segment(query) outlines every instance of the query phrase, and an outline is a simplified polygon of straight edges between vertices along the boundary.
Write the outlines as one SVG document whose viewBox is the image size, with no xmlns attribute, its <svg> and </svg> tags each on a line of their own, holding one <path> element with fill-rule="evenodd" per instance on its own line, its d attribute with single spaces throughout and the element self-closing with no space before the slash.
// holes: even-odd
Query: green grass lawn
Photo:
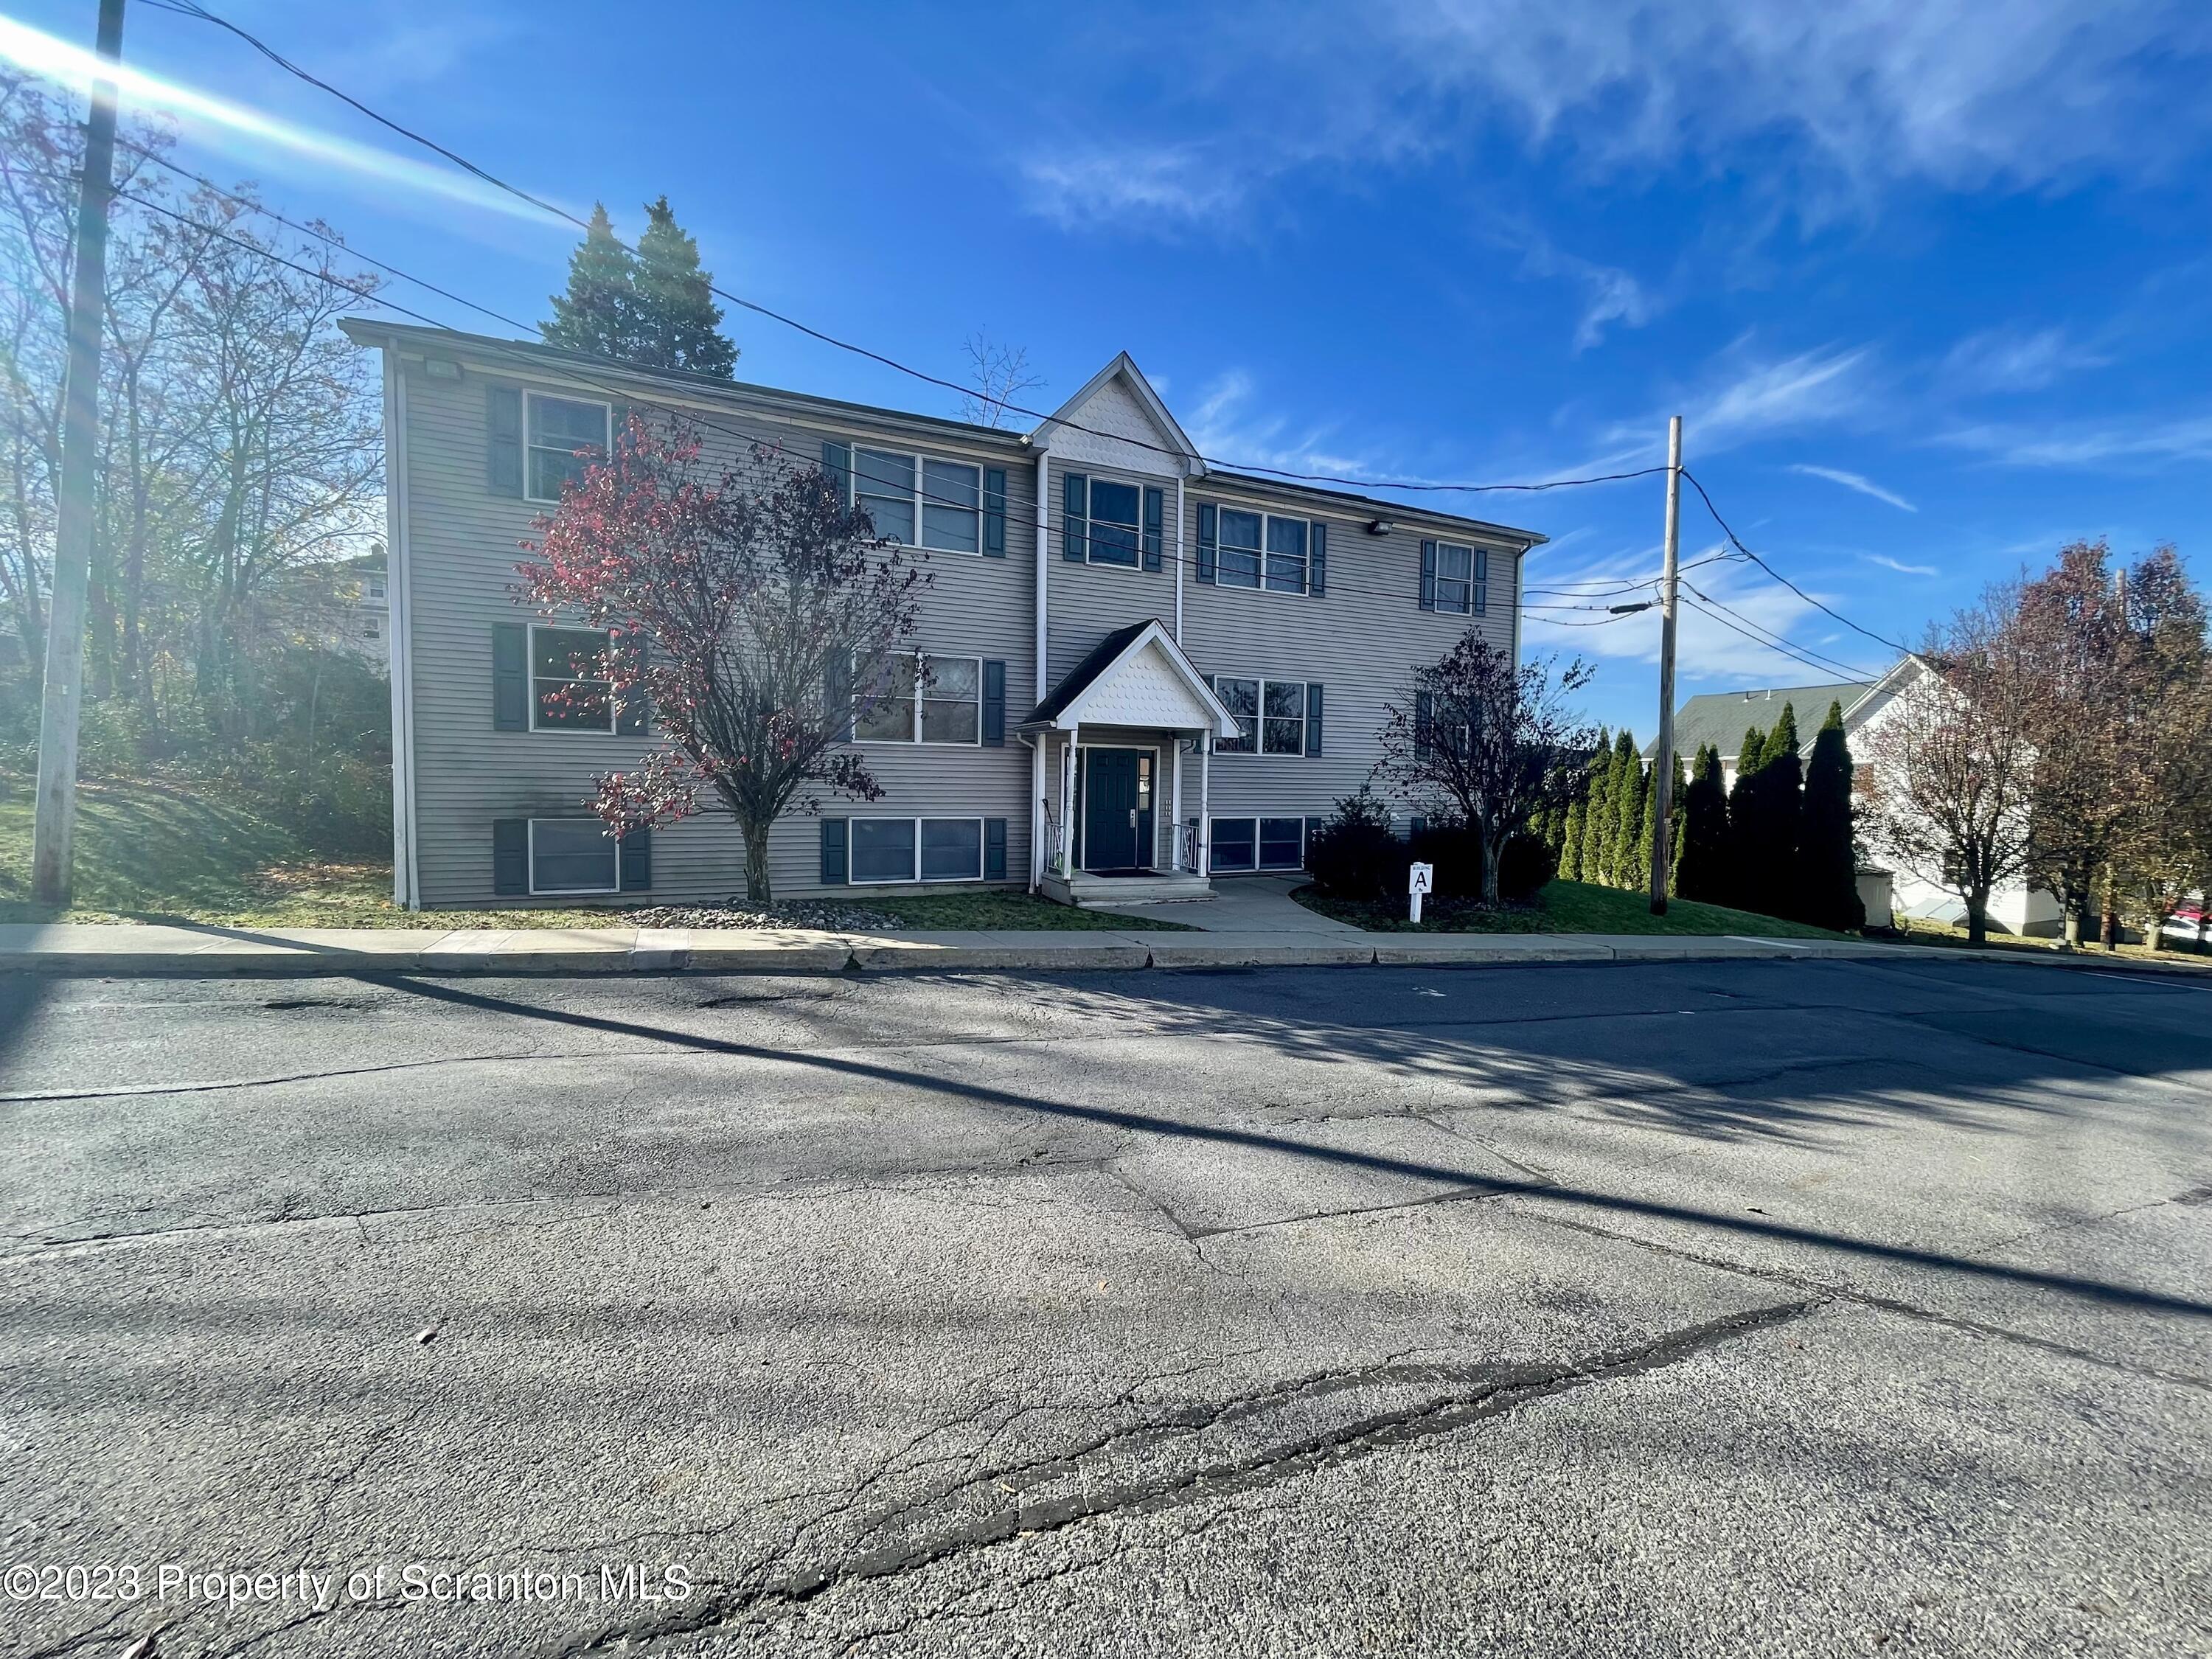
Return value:
<svg viewBox="0 0 2212 1659">
<path fill-rule="evenodd" d="M 1423 922 L 1417 927 L 1407 921 L 1406 900 L 1380 904 L 1353 903 L 1322 897 L 1310 887 L 1298 890 L 1292 896 L 1315 911 L 1371 931 L 1398 932 L 1726 935 L 1820 939 L 1844 937 L 1816 927 L 1749 912 L 1687 900 L 1671 900 L 1665 917 L 1652 916 L 1644 893 L 1556 879 L 1540 891 L 1535 904 L 1486 909 L 1462 900 L 1425 903 Z"/>
<path fill-rule="evenodd" d="M 1986 937 L 1986 948 L 2004 951 L 2051 953 L 2084 957 L 2112 955 L 2130 959 L 2185 964 L 2212 974 L 2212 956 L 2197 956 L 2192 942 L 2167 939 L 2157 951 L 2141 943 L 2122 943 L 2109 953 L 2094 942 L 2070 948 L 2061 939 L 1991 933 Z M 1904 919 L 1897 937 L 1902 942 L 1951 949 L 1969 949 L 1966 928 L 1923 919 Z"/>
<path fill-rule="evenodd" d="M 629 912 L 608 907 L 404 912 L 392 904 L 389 861 L 331 860 L 301 846 L 295 836 L 234 804 L 186 789 L 147 783 L 88 782 L 81 787 L 75 844 L 75 907 L 61 914 L 28 903 L 33 790 L 25 779 L 0 778 L 0 921 L 185 921 L 244 928 L 296 927 L 545 928 L 631 926 Z M 1070 930 L 1127 929 L 1130 919 L 1077 909 L 1023 894 L 993 890 L 911 897 L 850 895 L 849 902 L 891 915 L 913 929 Z M 1182 924 L 1141 923 L 1164 931 Z"/>
</svg>

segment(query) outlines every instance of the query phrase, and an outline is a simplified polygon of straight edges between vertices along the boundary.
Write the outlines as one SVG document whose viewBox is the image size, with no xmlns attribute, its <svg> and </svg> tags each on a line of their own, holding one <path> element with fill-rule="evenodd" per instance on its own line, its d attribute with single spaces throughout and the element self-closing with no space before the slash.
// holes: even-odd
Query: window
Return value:
<svg viewBox="0 0 2212 1659">
<path fill-rule="evenodd" d="M 1303 868 L 1304 818 L 1297 817 L 1215 817 L 1211 820 L 1210 869 L 1223 872 L 1259 870 L 1295 871 Z"/>
<path fill-rule="evenodd" d="M 1139 564 L 1141 495 L 1139 487 L 1094 477 L 1090 483 L 1089 556 L 1091 562 L 1127 566 Z"/>
<path fill-rule="evenodd" d="M 370 619 L 362 625 L 362 636 L 364 640 L 374 641 L 381 638 L 381 627 L 379 622 Z"/>
<path fill-rule="evenodd" d="M 983 871 L 983 825 L 981 818 L 855 818 L 850 821 L 850 881 L 856 884 L 906 883 L 919 879 L 933 882 L 981 880 Z"/>
<path fill-rule="evenodd" d="M 618 844 L 598 819 L 532 819 L 529 821 L 530 892 L 533 895 L 611 893 L 619 890 Z"/>
<path fill-rule="evenodd" d="M 1217 585 L 1302 594 L 1308 591 L 1310 570 L 1310 526 L 1307 520 L 1224 507 L 1219 508 L 1217 525 L 1216 577 Z"/>
<path fill-rule="evenodd" d="M 863 741 L 976 745 L 981 743 L 982 677 L 981 658 L 901 653 L 884 659 L 869 693 L 856 690 L 855 738 Z"/>
<path fill-rule="evenodd" d="M 1478 603 L 1480 586 L 1486 569 L 1486 551 L 1468 546 L 1438 542 L 1437 547 L 1436 611 L 1468 615 L 1483 607 Z"/>
<path fill-rule="evenodd" d="M 1303 756 L 1306 751 L 1307 683 L 1218 677 L 1212 682 L 1223 703 L 1237 719 L 1240 733 L 1235 739 L 1216 739 L 1215 753 Z"/>
<path fill-rule="evenodd" d="M 610 406 L 605 403 L 580 401 L 529 392 L 525 397 L 526 416 L 526 495 L 532 500 L 557 501 L 562 483 L 580 477 L 589 457 L 580 457 L 576 452 L 586 449 L 604 456 L 609 441 Z"/>
<path fill-rule="evenodd" d="M 975 555 L 981 553 L 982 509 L 981 468 L 966 464 L 854 447 L 852 462 L 855 504 L 867 511 L 878 534 L 908 544 L 917 544 L 933 550 Z"/>
<path fill-rule="evenodd" d="M 532 724 L 533 729 L 611 732 L 613 727 L 611 688 L 605 675 L 605 660 L 611 638 L 605 631 L 535 626 L 531 627 L 532 687 Z"/>
<path fill-rule="evenodd" d="M 380 574 L 369 576 L 367 586 L 368 598 L 373 601 L 385 601 L 387 596 L 386 578 Z"/>
</svg>

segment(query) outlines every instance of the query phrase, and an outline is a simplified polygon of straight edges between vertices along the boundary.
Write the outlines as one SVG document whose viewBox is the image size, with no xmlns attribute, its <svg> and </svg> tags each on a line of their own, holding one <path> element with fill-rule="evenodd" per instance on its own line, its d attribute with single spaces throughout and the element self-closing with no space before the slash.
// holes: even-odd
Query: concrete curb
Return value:
<svg viewBox="0 0 2212 1659">
<path fill-rule="evenodd" d="M 441 975 L 586 975 L 679 972 L 817 974 L 856 970 L 971 972 L 1237 969 L 1273 966 L 1483 966 L 1747 960 L 1908 961 L 1932 966 L 2000 964 L 2197 979 L 2212 987 L 2212 971 L 2185 963 L 1960 950 L 1875 942 L 1664 935 L 1400 934 L 1123 931 L 919 933 L 890 936 L 672 929 L 286 930 L 256 933 L 147 925 L 0 925 L 0 974 L 102 977 L 354 975 L 367 973 L 417 973 Z"/>
</svg>

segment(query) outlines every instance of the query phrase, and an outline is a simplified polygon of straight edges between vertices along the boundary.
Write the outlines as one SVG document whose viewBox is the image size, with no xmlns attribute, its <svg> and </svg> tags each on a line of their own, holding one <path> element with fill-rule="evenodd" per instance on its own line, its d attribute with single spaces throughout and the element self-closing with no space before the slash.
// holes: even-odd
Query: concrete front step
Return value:
<svg viewBox="0 0 2212 1659">
<path fill-rule="evenodd" d="M 1041 884 L 1044 896 L 1057 902 L 1094 909 L 1116 909 L 1128 905 L 1208 901 L 1215 897 L 1212 884 L 1206 878 L 1186 872 L 1166 872 L 1133 876 L 1104 876 L 1079 872 L 1070 878 L 1048 874 Z"/>
</svg>

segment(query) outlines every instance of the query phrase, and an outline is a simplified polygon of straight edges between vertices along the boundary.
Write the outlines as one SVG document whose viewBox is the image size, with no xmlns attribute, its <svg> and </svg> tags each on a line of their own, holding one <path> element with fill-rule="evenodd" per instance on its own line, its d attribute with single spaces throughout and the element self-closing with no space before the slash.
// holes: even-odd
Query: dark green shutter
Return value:
<svg viewBox="0 0 2212 1659">
<path fill-rule="evenodd" d="M 824 723 L 832 741 L 850 743 L 854 735 L 852 668 L 851 659 L 842 653 L 832 657 L 824 667 Z"/>
<path fill-rule="evenodd" d="M 982 551 L 985 556 L 1004 558 L 1006 550 L 1006 474 L 1003 469 L 985 469 L 983 475 L 983 494 Z"/>
<path fill-rule="evenodd" d="M 1201 505 L 1198 511 L 1198 541 L 1195 580 L 1198 583 L 1213 585 L 1216 580 L 1218 508 L 1212 505 Z"/>
<path fill-rule="evenodd" d="M 1322 684 L 1309 682 L 1306 690 L 1306 755 L 1317 756 L 1322 754 L 1323 713 L 1323 688 Z"/>
<path fill-rule="evenodd" d="M 611 402 L 609 406 L 609 418 L 608 433 L 610 442 L 608 455 L 611 459 L 615 450 L 621 447 L 627 434 L 628 422 L 634 411 L 629 405 L 620 402 Z"/>
<path fill-rule="evenodd" d="M 528 629 L 522 623 L 494 623 L 493 628 L 493 682 L 495 730 L 502 731 L 528 731 L 529 725 Z"/>
<path fill-rule="evenodd" d="M 1007 870 L 1007 820 L 1003 817 L 988 817 L 984 822 L 984 876 L 987 880 L 1005 880 Z"/>
<path fill-rule="evenodd" d="M 1310 554 L 1309 593 L 1314 597 L 1323 597 L 1326 593 L 1328 526 L 1324 522 L 1314 521 L 1310 527 Z"/>
<path fill-rule="evenodd" d="M 848 819 L 825 817 L 820 823 L 820 879 L 823 884 L 845 885 L 848 879 Z"/>
<path fill-rule="evenodd" d="M 521 392 L 518 388 L 492 385 L 486 387 L 488 429 L 487 485 L 493 494 L 517 498 L 524 496 Z"/>
<path fill-rule="evenodd" d="M 1322 817 L 1310 816 L 1304 819 L 1305 836 L 1303 867 L 1310 868 L 1314 839 L 1317 833 L 1326 825 L 1327 820 Z"/>
<path fill-rule="evenodd" d="M 1085 562 L 1087 557 L 1087 477 L 1083 474 L 1070 472 L 1063 475 L 1062 558 L 1068 562 Z"/>
<path fill-rule="evenodd" d="M 1483 614 L 1486 609 L 1486 591 L 1488 549 L 1478 546 L 1473 550 L 1473 573 L 1474 579 L 1472 608 L 1474 614 Z"/>
<path fill-rule="evenodd" d="M 651 830 L 641 828 L 633 830 L 621 838 L 618 849 L 619 887 L 624 892 L 648 890 L 652 885 Z"/>
<path fill-rule="evenodd" d="M 1164 492 L 1159 487 L 1145 487 L 1143 495 L 1142 568 L 1147 571 L 1158 571 L 1162 568 L 1164 534 Z"/>
<path fill-rule="evenodd" d="M 852 501 L 850 445 L 825 440 L 822 447 L 822 464 L 823 471 L 837 491 L 840 501 L 849 506 Z"/>
<path fill-rule="evenodd" d="M 1006 663 L 1000 659 L 986 659 L 982 665 L 981 744 L 988 746 L 1004 746 L 1006 740 Z"/>
<path fill-rule="evenodd" d="M 1421 561 L 1419 591 L 1419 609 L 1434 611 L 1437 605 L 1437 543 L 1432 539 L 1424 539 L 1420 544 Z"/>
<path fill-rule="evenodd" d="M 626 670 L 638 676 L 628 691 L 623 695 L 617 711 L 616 731 L 618 735 L 638 735 L 647 732 L 652 711 L 650 691 L 643 678 L 650 664 L 650 641 L 647 635 L 635 630 L 611 634 L 610 650 L 622 654 Z"/>
<path fill-rule="evenodd" d="M 1426 821 L 1424 816 L 1417 814 L 1410 817 L 1408 820 L 1408 830 L 1409 837 L 1418 837 L 1425 832 L 1426 826 Z"/>
<path fill-rule="evenodd" d="M 529 892 L 528 848 L 528 821 L 524 819 L 501 819 L 494 822 L 494 891 L 495 896 L 523 896 Z"/>
<path fill-rule="evenodd" d="M 1432 741 L 1433 710 L 1433 696 L 1430 691 L 1421 690 L 1416 692 L 1415 705 L 1413 744 L 1415 757 L 1425 757 Z"/>
</svg>

